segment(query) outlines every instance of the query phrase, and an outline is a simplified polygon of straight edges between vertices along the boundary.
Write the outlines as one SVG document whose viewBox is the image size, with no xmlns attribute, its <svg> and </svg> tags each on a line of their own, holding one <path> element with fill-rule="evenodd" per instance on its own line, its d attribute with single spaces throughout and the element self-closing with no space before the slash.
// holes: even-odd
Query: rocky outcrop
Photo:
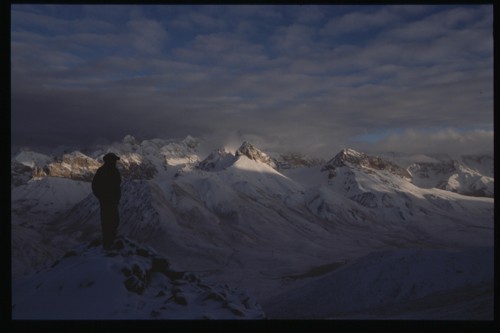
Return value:
<svg viewBox="0 0 500 333">
<path fill-rule="evenodd" d="M 55 177 L 59 177 L 85 181 L 91 181 L 96 171 L 101 165 L 100 163 L 92 158 L 85 155 L 78 151 L 76 151 L 69 154 L 64 154 L 62 157 L 58 158 L 53 162 L 47 165 L 40 170 L 36 168 L 34 176 L 39 177 L 48 176 Z"/>
<path fill-rule="evenodd" d="M 420 162 L 411 164 L 408 168 L 408 171 L 412 174 L 417 176 L 421 178 L 430 178 L 436 175 L 441 175 L 445 176 L 457 171 L 458 167 L 458 162 L 451 160 L 449 161 L 444 161 L 440 163 Z"/>
<path fill-rule="evenodd" d="M 344 149 L 333 158 L 323 166 L 322 171 L 330 171 L 330 175 L 335 174 L 335 169 L 339 167 L 349 166 L 365 170 L 375 170 L 386 171 L 403 178 L 410 179 L 412 178 L 411 174 L 406 170 L 391 162 L 375 156 L 370 156 L 364 153 L 358 152 L 352 149 Z"/>
<path fill-rule="evenodd" d="M 120 159 L 117 164 L 117 167 L 121 173 L 122 179 L 127 180 L 148 179 L 152 179 L 158 172 L 155 166 L 149 160 L 145 159 L 142 155 L 135 153 L 120 154 Z"/>
<path fill-rule="evenodd" d="M 32 178 L 33 174 L 33 168 L 29 166 L 23 164 L 16 161 L 13 161 L 11 165 L 11 187 L 14 187 L 19 186 L 25 184 Z"/>
<path fill-rule="evenodd" d="M 199 140 L 188 135 L 186 138 L 179 142 L 169 142 L 161 147 L 161 152 L 164 153 L 167 158 L 171 158 L 188 157 L 197 152 L 197 148 L 200 144 Z"/>
<path fill-rule="evenodd" d="M 53 158 L 47 155 L 35 152 L 28 149 L 24 149 L 19 152 L 16 156 L 12 158 L 11 163 L 11 187 L 16 187 L 27 183 L 31 179 L 37 175 L 44 176 L 43 167 L 52 162 Z"/>
<path fill-rule="evenodd" d="M 102 163 L 78 151 L 70 153 L 59 157 L 55 157 L 53 161 L 45 165 L 32 164 L 28 165 L 13 161 L 12 166 L 12 186 L 18 186 L 24 184 L 32 178 L 55 177 L 91 182 L 95 173 Z M 157 170 L 153 163 L 137 153 L 128 153 L 120 154 L 120 160 L 117 164 L 117 167 L 120 171 L 121 175 L 124 180 L 144 179 L 151 179 L 157 174 Z"/>
<path fill-rule="evenodd" d="M 169 260 L 148 246 L 142 246 L 126 238 L 118 238 L 110 250 L 102 251 L 99 240 L 83 244 L 68 251 L 50 266 L 15 283 L 13 297 L 13 318 L 18 319 L 264 319 L 265 315 L 260 306 L 244 292 L 228 286 L 204 281 L 198 275 L 173 267 Z M 21 297 L 25 292 L 29 292 L 29 297 Z M 47 299 L 47 293 L 55 296 Z"/>
<path fill-rule="evenodd" d="M 213 152 L 209 154 L 209 156 L 199 163 L 195 168 L 206 171 L 217 171 L 222 170 L 230 166 L 235 160 L 235 156 L 229 152 L 223 149 L 218 149 Z"/>
<path fill-rule="evenodd" d="M 413 175 L 413 183 L 419 187 L 428 188 L 437 188 L 465 195 L 483 197 L 494 197 L 494 178 L 483 175 L 476 170 L 470 168 L 456 160 L 450 160 L 437 163 L 421 162 L 412 164 L 408 167 L 408 171 Z M 480 161 L 475 160 L 473 161 L 480 165 Z M 493 163 L 490 161 L 485 158 L 487 162 Z M 484 168 L 488 165 L 482 165 Z"/>
<path fill-rule="evenodd" d="M 270 157 L 266 154 L 255 147 L 251 144 L 249 142 L 245 141 L 236 152 L 236 157 L 243 156 L 245 156 L 250 159 L 259 162 L 266 164 L 270 166 L 275 169 L 278 169 L 277 163 Z"/>
</svg>

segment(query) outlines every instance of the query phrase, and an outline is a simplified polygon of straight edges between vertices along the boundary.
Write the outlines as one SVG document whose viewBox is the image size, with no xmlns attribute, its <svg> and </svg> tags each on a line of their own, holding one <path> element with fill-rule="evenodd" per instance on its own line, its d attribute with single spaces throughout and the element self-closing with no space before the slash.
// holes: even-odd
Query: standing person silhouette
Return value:
<svg viewBox="0 0 500 333">
<path fill-rule="evenodd" d="M 116 237 L 119 223 L 119 212 L 118 208 L 121 196 L 121 177 L 116 165 L 116 163 L 120 158 L 113 153 L 108 153 L 103 157 L 104 163 L 96 172 L 92 181 L 92 190 L 95 196 L 99 199 L 100 205 L 100 211 L 102 231 L 102 245 L 104 249 L 110 249 Z"/>
</svg>

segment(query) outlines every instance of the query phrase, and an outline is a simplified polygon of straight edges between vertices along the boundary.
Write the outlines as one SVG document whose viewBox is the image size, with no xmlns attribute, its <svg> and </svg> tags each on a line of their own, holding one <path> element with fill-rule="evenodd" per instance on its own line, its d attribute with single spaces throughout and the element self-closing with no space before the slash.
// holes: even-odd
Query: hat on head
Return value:
<svg viewBox="0 0 500 333">
<path fill-rule="evenodd" d="M 106 154 L 103 158 L 104 162 L 110 162 L 120 160 L 120 158 L 116 155 L 113 153 L 110 153 Z"/>
</svg>

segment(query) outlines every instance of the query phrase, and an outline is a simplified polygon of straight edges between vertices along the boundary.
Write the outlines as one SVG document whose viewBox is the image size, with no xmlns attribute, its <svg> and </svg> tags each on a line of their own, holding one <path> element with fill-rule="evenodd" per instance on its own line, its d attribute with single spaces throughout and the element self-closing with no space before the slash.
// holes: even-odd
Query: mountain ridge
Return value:
<svg viewBox="0 0 500 333">
<path fill-rule="evenodd" d="M 270 156 L 246 141 L 237 149 L 234 155 L 221 148 L 214 150 L 204 158 L 197 154 L 197 148 L 200 144 L 200 140 L 189 136 L 180 141 L 155 139 L 140 141 L 128 134 L 123 140 L 103 150 L 96 150 L 87 155 L 79 151 L 52 157 L 42 154 L 25 150 L 16 155 L 11 161 L 12 177 L 12 187 L 24 184 L 30 179 L 50 176 L 89 181 L 99 166 L 105 152 L 112 151 L 121 155 L 121 161 L 118 166 L 125 179 L 153 179 L 158 173 L 171 166 L 192 164 L 194 168 L 207 171 L 226 168 L 241 156 L 266 164 L 278 171 L 299 167 L 310 167 L 322 164 L 322 171 L 327 171 L 330 179 L 334 177 L 336 168 L 347 166 L 359 168 L 368 172 L 372 170 L 385 170 L 411 180 L 415 185 L 426 188 L 434 187 L 467 195 L 493 197 L 493 180 L 492 159 L 485 155 L 469 155 L 461 157 L 463 162 L 453 159 L 436 162 L 414 162 L 405 168 L 390 160 L 360 152 L 346 147 L 325 163 L 320 159 L 309 159 L 298 153 L 281 154 L 275 157 Z"/>
<path fill-rule="evenodd" d="M 409 179 L 402 170 L 407 170 L 388 159 L 345 149 L 326 162 L 308 161 L 299 155 L 279 160 L 281 156 L 264 153 L 248 143 L 244 143 L 242 151 L 234 154 L 222 149 L 216 150 L 204 157 L 199 153 L 200 141 L 191 137 L 181 140 L 145 140 L 141 142 L 129 137 L 121 142 L 84 154 L 98 163 L 106 151 L 114 151 L 124 159 L 118 164 L 123 174 L 119 235 L 150 247 L 167 256 L 172 264 L 187 271 L 204 270 L 210 280 L 223 282 L 250 292 L 259 301 L 279 292 L 284 292 L 303 279 L 289 280 L 290 276 L 308 276 L 308 272 L 332 263 L 352 262 L 375 251 L 420 247 L 461 250 L 476 246 L 493 246 L 493 198 L 485 196 L 466 196 L 451 190 L 416 184 L 423 176 L 414 171 Z M 13 275 L 15 279 L 34 274 L 34 270 L 49 266 L 65 252 L 100 236 L 99 203 L 91 192 L 89 181 L 47 175 L 33 178 L 29 172 L 14 174 L 20 164 L 30 170 L 44 163 L 61 163 L 59 158 L 46 158 L 33 154 L 35 160 L 30 160 L 25 154 L 12 162 L 13 178 L 19 180 L 21 184 L 12 185 Z M 458 164 L 458 172 L 480 172 L 479 167 L 487 171 L 489 167 L 481 164 L 490 160 L 479 157 L 471 161 L 479 165 L 474 169 Z M 88 163 L 74 170 L 89 172 L 93 166 Z M 444 161 L 421 158 L 417 163 Z M 449 180 L 452 175 L 445 173 L 443 180 Z M 457 183 L 469 184 L 459 177 Z M 429 181 L 442 179 L 432 176 Z M 22 181 L 21 174 L 30 179 Z"/>
</svg>

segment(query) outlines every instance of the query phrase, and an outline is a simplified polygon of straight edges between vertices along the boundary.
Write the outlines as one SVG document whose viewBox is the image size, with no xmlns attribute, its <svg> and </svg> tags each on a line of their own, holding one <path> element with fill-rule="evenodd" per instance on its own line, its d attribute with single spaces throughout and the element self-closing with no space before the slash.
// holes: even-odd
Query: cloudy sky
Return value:
<svg viewBox="0 0 500 333">
<path fill-rule="evenodd" d="M 418 5 L 298 6 L 212 5 L 208 6 L 68 5 L 12 5 L 11 10 L 11 126 L 13 146 L 47 147 L 63 145 L 83 146 L 119 140 L 129 133 L 141 139 L 201 136 L 215 148 L 227 145 L 229 149 L 246 139 L 268 151 L 301 151 L 313 156 L 330 157 L 345 146 L 368 151 L 433 152 L 455 152 L 493 151 L 493 5 L 443 6 Z"/>
</svg>

